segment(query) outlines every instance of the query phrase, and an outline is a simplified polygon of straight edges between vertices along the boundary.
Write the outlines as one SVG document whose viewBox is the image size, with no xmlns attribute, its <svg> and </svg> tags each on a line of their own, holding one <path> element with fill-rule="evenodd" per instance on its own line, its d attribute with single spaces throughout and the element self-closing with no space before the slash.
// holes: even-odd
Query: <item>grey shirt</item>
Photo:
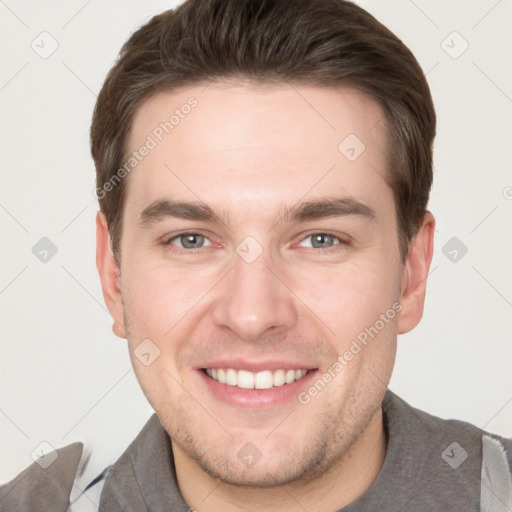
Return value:
<svg viewBox="0 0 512 512">
<path fill-rule="evenodd" d="M 384 424 L 388 441 L 386 456 L 378 477 L 369 489 L 353 503 L 338 512 L 385 511 L 395 512 L 404 511 L 478 511 L 480 502 L 482 455 L 482 431 L 476 427 L 461 421 L 440 419 L 412 407 L 388 390 L 383 403 Z M 101 496 L 101 505 L 110 512 L 149 510 L 156 512 L 173 511 L 188 512 L 189 506 L 184 502 L 177 486 L 171 445 L 168 437 L 155 414 L 149 421 L 139 436 L 114 466 L 107 477 Z M 509 464 L 512 459 L 512 441 L 502 441 L 508 450 Z"/>
<path fill-rule="evenodd" d="M 356 500 L 337 512 L 354 512 L 369 511 L 390 512 L 477 511 L 482 510 L 495 512 L 512 511 L 512 487 L 509 470 L 512 465 L 512 441 L 491 435 L 465 422 L 440 419 L 412 407 L 389 390 L 383 402 L 383 415 L 387 441 L 387 449 L 383 465 L 377 478 L 367 491 Z M 187 512 L 191 510 L 181 495 L 177 483 L 171 441 L 155 413 L 124 453 L 68 510 L 72 512 L 99 510 L 103 512 Z M 36 511 L 41 510 L 66 511 L 73 478 L 80 459 L 82 445 L 76 443 L 58 451 L 63 468 L 54 468 L 53 473 L 44 474 L 31 466 L 10 483 L 0 488 L 0 511 Z M 55 481 L 64 475 L 64 483 Z"/>
</svg>

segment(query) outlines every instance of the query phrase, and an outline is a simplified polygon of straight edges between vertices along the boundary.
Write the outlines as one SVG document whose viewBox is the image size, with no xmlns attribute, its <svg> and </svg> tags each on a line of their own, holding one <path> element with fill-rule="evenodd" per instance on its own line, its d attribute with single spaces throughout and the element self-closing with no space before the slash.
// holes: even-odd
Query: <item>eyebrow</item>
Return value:
<svg viewBox="0 0 512 512">
<path fill-rule="evenodd" d="M 376 213 L 371 207 L 357 200 L 347 197 L 333 197 L 299 203 L 295 205 L 282 207 L 278 219 L 275 225 L 283 223 L 302 222 L 321 219 L 348 216 L 357 216 L 372 220 L 376 220 Z M 176 201 L 169 199 L 158 199 L 145 208 L 140 214 L 138 222 L 140 227 L 147 228 L 167 218 L 175 218 L 225 224 L 226 216 L 221 213 L 217 213 L 205 203 Z"/>
</svg>

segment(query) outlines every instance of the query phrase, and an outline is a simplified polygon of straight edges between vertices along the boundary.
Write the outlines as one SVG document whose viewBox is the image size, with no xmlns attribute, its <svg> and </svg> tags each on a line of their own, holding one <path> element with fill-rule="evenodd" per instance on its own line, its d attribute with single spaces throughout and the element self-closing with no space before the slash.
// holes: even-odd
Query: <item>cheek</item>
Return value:
<svg viewBox="0 0 512 512">
<path fill-rule="evenodd" d="M 314 273 L 304 272 L 297 273 L 294 286 L 298 295 L 306 306 L 318 317 L 327 328 L 329 337 L 335 339 L 337 343 L 344 344 L 348 343 L 366 328 L 372 326 L 379 319 L 381 314 L 385 314 L 399 298 L 399 281 L 396 263 L 389 262 L 381 255 L 380 260 L 372 261 L 348 262 L 341 266 L 322 269 Z M 394 318 L 386 324 L 386 331 L 389 326 L 394 324 Z"/>
<path fill-rule="evenodd" d="M 338 355 L 338 361 L 343 369 L 337 373 L 345 384 L 339 386 L 339 394 L 344 393 L 348 389 L 367 390 L 370 395 L 373 389 L 380 389 L 389 381 L 395 357 L 398 315 L 400 311 L 397 275 L 393 266 L 377 265 L 366 265 L 362 264 L 348 265 L 326 279 L 321 293 L 316 294 L 318 315 L 330 329 L 328 335 L 332 345 Z"/>
<path fill-rule="evenodd" d="M 163 264 L 155 267 L 145 268 L 141 266 L 136 270 L 132 266 L 127 273 L 130 277 L 123 294 L 125 301 L 129 307 L 131 329 L 141 335 L 161 339 L 171 335 L 172 330 L 198 305 L 205 296 L 210 288 L 214 276 L 201 272 L 172 268 L 168 265 Z"/>
<path fill-rule="evenodd" d="M 173 377 L 177 378 L 183 370 L 183 360 L 180 356 L 185 350 L 194 331 L 197 327 L 198 318 L 204 316 L 209 305 L 207 298 L 208 292 L 219 278 L 212 268 L 208 271 L 188 268 L 177 269 L 167 264 L 150 265 L 141 263 L 140 265 L 131 264 L 126 273 L 130 278 L 123 288 L 123 298 L 129 326 L 128 338 L 132 362 L 140 382 L 148 398 L 153 396 L 153 392 L 145 387 L 157 384 L 155 388 L 155 397 L 160 395 L 159 389 L 173 389 L 179 396 L 180 390 L 175 388 Z M 151 341 L 159 357 L 147 368 L 136 358 L 137 348 L 142 341 L 147 339 Z"/>
</svg>

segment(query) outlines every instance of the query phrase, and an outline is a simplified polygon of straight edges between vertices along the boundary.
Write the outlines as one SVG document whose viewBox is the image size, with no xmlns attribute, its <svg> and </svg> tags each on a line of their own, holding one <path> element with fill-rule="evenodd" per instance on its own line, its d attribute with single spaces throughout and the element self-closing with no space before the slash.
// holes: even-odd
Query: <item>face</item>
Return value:
<svg viewBox="0 0 512 512">
<path fill-rule="evenodd" d="M 157 94 L 137 110 L 129 143 L 132 152 L 144 145 L 152 146 L 129 174 L 124 215 L 119 291 L 102 276 L 108 306 L 117 322 L 116 333 L 128 338 L 133 365 L 142 389 L 172 439 L 174 450 L 213 476 L 238 485 L 271 486 L 318 476 L 349 450 L 379 409 L 393 367 L 397 332 L 402 331 L 404 291 L 408 289 L 407 268 L 400 260 L 396 216 L 392 192 L 386 182 L 386 135 L 381 108 L 364 94 L 348 89 L 213 83 Z M 178 108 L 179 116 L 171 129 L 163 124 Z M 103 246 L 106 252 L 108 234 L 105 228 Z"/>
</svg>

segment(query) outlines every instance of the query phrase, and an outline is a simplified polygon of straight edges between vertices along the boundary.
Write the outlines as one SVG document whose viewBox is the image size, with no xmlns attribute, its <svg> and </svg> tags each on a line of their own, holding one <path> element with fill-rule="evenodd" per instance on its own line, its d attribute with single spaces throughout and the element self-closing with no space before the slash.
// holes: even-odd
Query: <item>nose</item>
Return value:
<svg viewBox="0 0 512 512">
<path fill-rule="evenodd" d="M 234 255 L 234 268 L 216 291 L 218 295 L 213 310 L 213 320 L 217 326 L 231 329 L 240 339 L 255 342 L 268 332 L 276 333 L 281 330 L 287 330 L 293 327 L 297 320 L 297 313 L 293 293 L 282 280 L 277 269 L 271 268 L 264 253 L 257 260 L 249 263 L 237 255 Z"/>
</svg>

